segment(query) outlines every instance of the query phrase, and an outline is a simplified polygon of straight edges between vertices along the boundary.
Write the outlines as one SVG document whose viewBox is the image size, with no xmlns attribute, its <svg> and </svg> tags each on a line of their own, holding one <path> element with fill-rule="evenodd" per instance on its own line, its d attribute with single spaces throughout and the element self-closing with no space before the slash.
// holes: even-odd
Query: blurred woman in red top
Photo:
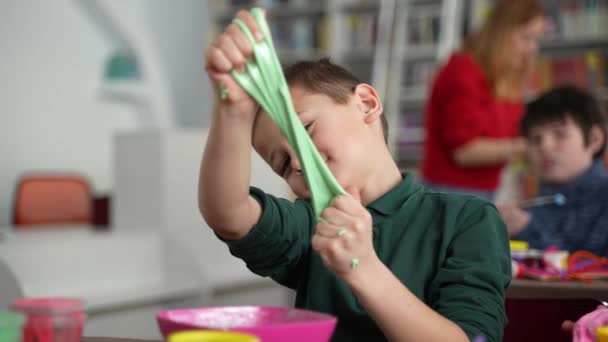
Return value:
<svg viewBox="0 0 608 342">
<path fill-rule="evenodd" d="M 426 134 L 422 173 L 423 182 L 429 187 L 440 191 L 470 193 L 491 199 L 498 185 L 501 169 L 512 156 L 524 152 L 525 142 L 518 134 L 519 121 L 523 113 L 523 96 L 526 79 L 538 50 L 538 42 L 545 30 L 546 24 L 542 7 L 537 0 L 498 0 L 480 30 L 468 38 L 461 50 L 453 54 L 447 62 L 439 71 L 434 81 L 425 114 L 425 128 Z"/>
</svg>

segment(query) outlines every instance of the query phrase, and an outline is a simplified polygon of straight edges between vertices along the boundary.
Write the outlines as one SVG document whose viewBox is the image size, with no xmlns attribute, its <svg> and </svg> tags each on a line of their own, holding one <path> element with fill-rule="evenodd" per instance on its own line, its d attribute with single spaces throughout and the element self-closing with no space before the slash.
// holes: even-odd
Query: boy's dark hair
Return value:
<svg viewBox="0 0 608 342">
<path fill-rule="evenodd" d="M 603 134 L 604 141 L 601 149 L 595 153 L 594 158 L 601 157 L 606 147 L 607 133 L 607 119 L 600 102 L 596 100 L 593 96 L 577 87 L 567 85 L 554 88 L 528 104 L 526 112 L 521 122 L 521 130 L 524 136 L 528 137 L 532 128 L 541 125 L 557 121 L 563 121 L 567 118 L 571 118 L 582 130 L 585 144 L 589 145 L 592 126 L 596 125 L 600 128 Z"/>
<path fill-rule="evenodd" d="M 284 73 L 287 83 L 291 86 L 299 86 L 310 92 L 318 94 L 323 94 L 329 97 L 338 104 L 346 104 L 358 84 L 362 83 L 357 77 L 343 67 L 333 63 L 327 58 L 323 58 L 316 61 L 300 61 L 288 66 L 284 69 Z M 385 116 L 381 114 L 381 121 L 385 142 L 387 141 L 388 135 L 388 125 Z"/>
</svg>

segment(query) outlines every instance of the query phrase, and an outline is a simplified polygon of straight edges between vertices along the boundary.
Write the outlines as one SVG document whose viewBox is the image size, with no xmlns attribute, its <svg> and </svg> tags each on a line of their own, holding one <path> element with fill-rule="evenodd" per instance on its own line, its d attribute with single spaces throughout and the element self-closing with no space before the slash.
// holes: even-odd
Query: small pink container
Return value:
<svg viewBox="0 0 608 342">
<path fill-rule="evenodd" d="M 12 310 L 24 313 L 26 316 L 26 321 L 23 327 L 23 342 L 77 342 L 81 340 L 83 327 L 86 317 L 82 301 L 78 299 L 66 298 L 23 298 L 12 301 L 11 308 Z"/>
<path fill-rule="evenodd" d="M 335 328 L 337 320 L 334 316 L 313 311 L 282 307 L 237 306 L 233 307 L 217 307 L 190 309 L 183 309 L 164 311 L 157 313 L 157 319 L 161 332 L 165 338 L 175 332 L 186 330 L 224 330 L 248 333 L 256 336 L 265 342 L 324 342 L 329 341 Z"/>
</svg>

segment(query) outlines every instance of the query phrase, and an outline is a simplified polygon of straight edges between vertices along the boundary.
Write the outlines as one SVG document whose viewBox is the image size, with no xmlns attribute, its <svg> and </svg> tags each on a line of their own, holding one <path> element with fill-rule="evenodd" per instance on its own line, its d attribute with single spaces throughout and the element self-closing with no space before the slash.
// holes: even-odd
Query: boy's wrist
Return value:
<svg viewBox="0 0 608 342">
<path fill-rule="evenodd" d="M 372 285 L 381 273 L 382 269 L 386 267 L 374 253 L 374 257 L 367 260 L 362 260 L 358 266 L 342 277 L 342 280 L 356 293 L 372 288 Z"/>
<path fill-rule="evenodd" d="M 214 120 L 218 120 L 222 122 L 227 122 L 231 124 L 243 124 L 248 126 L 252 126 L 255 119 L 256 113 L 255 111 L 251 111 L 231 105 L 216 104 L 213 111 Z"/>
</svg>

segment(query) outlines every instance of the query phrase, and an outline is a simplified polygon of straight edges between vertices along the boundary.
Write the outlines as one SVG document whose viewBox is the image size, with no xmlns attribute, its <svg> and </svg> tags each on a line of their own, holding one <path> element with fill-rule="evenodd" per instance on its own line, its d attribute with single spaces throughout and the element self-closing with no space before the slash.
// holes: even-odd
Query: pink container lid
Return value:
<svg viewBox="0 0 608 342">
<path fill-rule="evenodd" d="M 313 311 L 283 307 L 261 306 L 235 306 L 231 307 L 216 307 L 172 310 L 159 312 L 156 317 L 162 334 L 166 337 L 175 332 L 192 329 L 235 331 L 247 333 L 257 336 L 264 342 L 324 342 L 329 341 L 335 328 L 337 321 L 335 317 L 328 314 Z"/>
<path fill-rule="evenodd" d="M 57 314 L 66 314 L 84 312 L 84 306 L 82 300 L 74 298 L 63 298 L 59 297 L 57 298 L 20 298 L 13 301 L 11 305 L 12 310 L 28 313 L 37 314 L 46 314 L 50 315 Z"/>
</svg>

